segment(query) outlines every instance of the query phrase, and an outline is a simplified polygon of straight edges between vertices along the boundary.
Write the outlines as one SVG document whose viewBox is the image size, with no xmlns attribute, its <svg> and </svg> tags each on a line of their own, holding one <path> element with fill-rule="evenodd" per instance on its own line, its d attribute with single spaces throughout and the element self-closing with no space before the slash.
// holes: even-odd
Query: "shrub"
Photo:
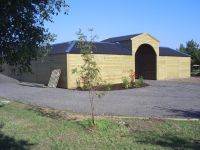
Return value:
<svg viewBox="0 0 200 150">
<path fill-rule="evenodd" d="M 130 87 L 130 83 L 127 77 L 122 77 L 122 84 L 125 89 L 128 89 Z"/>
<path fill-rule="evenodd" d="M 139 79 L 135 81 L 135 85 L 133 85 L 137 88 L 145 86 L 144 85 L 144 80 L 142 76 L 141 75 Z"/>
<path fill-rule="evenodd" d="M 133 86 L 135 81 L 136 73 L 132 70 L 130 70 L 129 79 L 130 77 L 130 82 L 131 86 Z"/>
<path fill-rule="evenodd" d="M 112 90 L 112 88 L 113 84 L 109 83 L 105 83 L 103 86 L 103 90 L 108 91 Z"/>
</svg>

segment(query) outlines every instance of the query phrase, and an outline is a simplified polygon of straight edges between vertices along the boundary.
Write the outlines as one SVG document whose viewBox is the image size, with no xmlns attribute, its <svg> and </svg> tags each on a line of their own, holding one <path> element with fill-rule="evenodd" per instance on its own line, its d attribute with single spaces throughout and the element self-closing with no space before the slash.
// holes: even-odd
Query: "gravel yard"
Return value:
<svg viewBox="0 0 200 150">
<path fill-rule="evenodd" d="M 193 77 L 189 79 L 168 81 L 156 81 L 150 80 L 144 81 L 151 85 L 143 88 L 125 90 L 109 91 L 103 98 L 97 99 L 96 104 L 96 113 L 102 115 L 121 115 L 126 116 L 149 117 L 170 117 L 193 118 L 200 118 L 200 78 L 193 78 Z M 12 100 L 17 100 L 26 103 L 37 104 L 35 105 L 45 106 L 72 111 L 74 112 L 89 113 L 89 106 L 88 93 L 84 91 L 80 91 L 55 88 L 45 88 L 37 86 L 22 85 L 18 83 L 18 81 L 11 79 L 0 74 L 0 97 Z"/>
</svg>

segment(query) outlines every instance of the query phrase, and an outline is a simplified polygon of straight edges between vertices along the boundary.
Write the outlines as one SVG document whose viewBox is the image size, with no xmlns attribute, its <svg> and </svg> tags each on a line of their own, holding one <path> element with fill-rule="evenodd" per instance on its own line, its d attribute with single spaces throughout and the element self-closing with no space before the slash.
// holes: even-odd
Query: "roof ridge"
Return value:
<svg viewBox="0 0 200 150">
<path fill-rule="evenodd" d="M 67 41 L 58 43 L 52 44 L 51 43 L 52 46 L 55 45 L 63 44 L 68 43 L 75 41 L 76 40 L 71 40 L 73 41 Z"/>
<path fill-rule="evenodd" d="M 119 36 L 117 36 L 105 39 L 106 40 L 102 40 L 102 42 L 105 42 L 107 41 L 110 42 L 108 41 L 113 42 L 117 41 L 115 42 L 120 41 L 121 41 L 129 39 L 142 34 L 144 33 L 136 33 L 138 34 L 134 34 Z"/>
<path fill-rule="evenodd" d="M 144 33 L 135 33 L 137 34 L 132 34 L 119 36 L 111 37 L 112 38 L 117 38 L 129 36 L 133 36 L 142 34 Z"/>
<path fill-rule="evenodd" d="M 118 42 L 112 43 L 114 42 L 105 42 L 107 41 L 103 42 L 105 41 L 101 41 L 99 42 L 94 42 L 96 43 L 100 43 L 104 44 L 102 43 L 107 44 L 112 44 L 113 45 L 118 44 Z"/>
</svg>

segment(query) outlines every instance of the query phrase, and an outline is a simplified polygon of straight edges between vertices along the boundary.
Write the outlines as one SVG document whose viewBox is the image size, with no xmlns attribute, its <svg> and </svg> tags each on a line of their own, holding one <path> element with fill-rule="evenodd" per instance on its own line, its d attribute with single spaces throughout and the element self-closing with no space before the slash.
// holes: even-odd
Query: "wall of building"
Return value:
<svg viewBox="0 0 200 150">
<path fill-rule="evenodd" d="M 142 34 L 132 38 L 131 41 L 132 39 L 132 53 L 134 63 L 135 61 L 135 55 L 137 51 L 142 44 L 148 44 L 148 45 L 152 46 L 152 47 L 154 50 L 156 54 L 157 59 L 159 56 L 159 40 L 156 39 L 150 35 L 146 33 L 145 33 L 143 34 Z M 135 64 L 133 70 L 135 71 Z M 158 76 L 158 75 L 159 74 L 155 75 Z"/>
<path fill-rule="evenodd" d="M 134 37 L 130 40 L 132 40 L 132 52 L 133 56 L 134 56 L 139 47 L 143 44 L 148 44 L 152 46 L 155 51 L 156 55 L 159 56 L 159 41 L 148 34 L 142 34 L 137 36 L 135 37 Z"/>
<path fill-rule="evenodd" d="M 190 57 L 183 57 L 165 56 L 159 56 L 157 60 L 157 79 L 160 80 L 176 79 L 181 78 L 189 78 L 190 76 L 190 61 L 191 63 Z"/>
<path fill-rule="evenodd" d="M 39 83 L 47 85 L 49 81 L 51 74 L 52 70 L 57 69 L 61 69 L 61 75 L 59 80 L 58 87 L 67 88 L 67 81 L 66 56 L 67 55 L 64 54 L 60 55 L 51 55 L 47 56 L 40 60 L 34 61 L 31 63 L 32 73 L 28 73 L 18 74 L 15 72 L 13 67 L 7 65 L 3 68 L 5 68 L 4 74 L 12 77 L 24 82 L 28 82 Z"/>
<path fill-rule="evenodd" d="M 134 65 L 133 58 L 131 55 L 110 55 L 98 54 L 94 54 L 94 57 L 97 63 L 97 64 L 100 68 L 102 79 L 107 81 L 109 83 L 113 83 L 111 84 L 117 83 L 121 83 L 122 81 L 122 77 L 126 76 L 127 77 L 129 76 L 130 72 Z M 82 59 L 80 54 L 67 54 L 67 68 L 68 88 L 71 89 L 75 88 L 77 86 L 76 82 L 77 76 L 76 77 L 73 73 L 72 75 L 72 69 L 76 68 L 80 68 L 80 67 L 83 63 Z"/>
<path fill-rule="evenodd" d="M 94 54 L 95 59 L 100 69 L 103 80 L 105 80 L 109 83 L 113 84 L 122 82 L 122 77 L 126 76 L 127 78 L 130 74 L 130 70 L 135 71 L 135 54 L 139 47 L 143 44 L 148 44 L 152 46 L 156 53 L 157 64 L 156 68 L 157 72 L 156 71 L 157 80 L 164 80 L 182 78 L 186 78 L 190 77 L 190 57 L 185 57 L 163 56 L 159 56 L 159 41 L 148 34 L 142 34 L 131 39 L 132 45 L 132 55 L 118 55 L 98 54 Z M 27 73 L 20 75 L 16 75 L 13 68 L 9 66 L 3 67 L 7 69 L 3 73 L 9 76 L 11 76 L 22 81 L 33 82 L 37 83 L 48 84 L 52 69 L 61 69 L 61 76 L 58 85 L 60 87 L 72 89 L 77 86 L 76 82 L 77 76 L 72 73 L 72 69 L 80 67 L 83 63 L 82 59 L 80 54 L 60 54 L 58 55 L 50 55 L 40 60 L 32 62 L 32 70 L 33 74 Z M 127 42 L 131 42 L 129 41 L 125 41 L 124 45 Z"/>
</svg>

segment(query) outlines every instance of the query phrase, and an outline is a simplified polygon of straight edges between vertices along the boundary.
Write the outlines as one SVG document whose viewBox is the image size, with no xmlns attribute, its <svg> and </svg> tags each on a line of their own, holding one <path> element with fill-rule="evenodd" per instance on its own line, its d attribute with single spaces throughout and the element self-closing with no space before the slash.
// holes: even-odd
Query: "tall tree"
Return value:
<svg viewBox="0 0 200 150">
<path fill-rule="evenodd" d="M 200 47 L 198 43 L 193 40 L 189 40 L 191 41 L 186 42 L 186 46 L 185 46 L 182 44 L 180 44 L 179 51 L 185 53 L 189 54 L 191 57 L 191 65 L 197 64 L 200 65 Z"/>
<path fill-rule="evenodd" d="M 30 66 L 31 60 L 36 60 L 47 52 L 47 47 L 49 47 L 49 43 L 54 40 L 54 35 L 49 32 L 44 26 L 45 21 L 49 22 L 53 22 L 52 16 L 57 15 L 62 11 L 66 14 L 69 7 L 65 1 L 66 0 L 1 0 L 0 3 L 0 64 L 5 63 L 11 65 L 18 66 L 19 71 L 31 71 Z"/>
</svg>

